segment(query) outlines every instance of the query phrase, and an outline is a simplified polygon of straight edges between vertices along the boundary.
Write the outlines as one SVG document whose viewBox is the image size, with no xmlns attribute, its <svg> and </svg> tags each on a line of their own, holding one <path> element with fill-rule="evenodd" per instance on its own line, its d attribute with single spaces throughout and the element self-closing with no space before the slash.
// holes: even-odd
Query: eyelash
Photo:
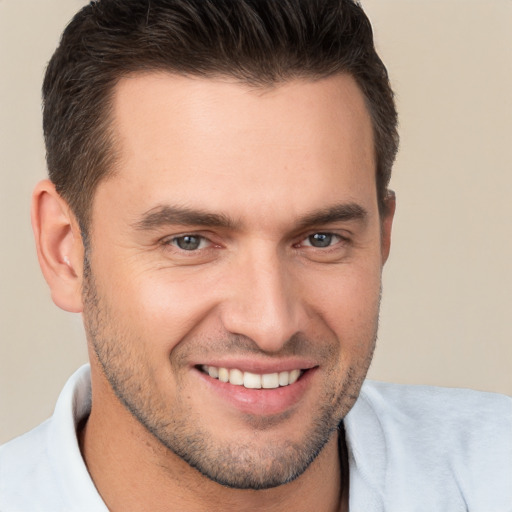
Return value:
<svg viewBox="0 0 512 512">
<path fill-rule="evenodd" d="M 194 233 L 186 233 L 181 235 L 175 236 L 168 238 L 162 240 L 162 244 L 167 247 L 170 246 L 181 253 L 187 253 L 191 255 L 200 251 L 203 251 L 217 247 L 220 245 L 214 243 L 206 236 L 200 234 Z M 199 243 L 199 247 L 195 249 L 189 250 L 183 248 L 178 245 L 179 241 L 187 238 L 191 238 L 198 239 Z M 206 247 L 201 247 L 205 242 L 209 245 Z"/>
<path fill-rule="evenodd" d="M 349 242 L 348 238 L 336 233 L 320 231 L 311 234 L 303 238 L 297 245 L 297 247 L 303 246 L 307 247 L 311 247 L 314 249 L 322 250 L 326 250 L 334 248 L 340 244 L 345 244 Z M 328 245 L 322 246 L 315 246 L 311 243 L 311 239 L 315 237 L 319 237 L 317 241 L 323 242 L 320 237 L 328 237 Z M 305 240 L 309 244 L 304 245 Z M 334 243 L 329 243 L 334 240 Z"/>
<path fill-rule="evenodd" d="M 191 232 L 193 233 L 187 233 L 162 240 L 162 244 L 166 246 L 172 246 L 173 248 L 181 253 L 193 254 L 198 252 L 220 247 L 220 245 L 214 243 L 205 235 L 198 234 Z M 292 245 L 294 248 L 299 249 L 306 247 L 310 248 L 314 250 L 319 250 L 324 252 L 331 250 L 339 245 L 345 245 L 349 243 L 350 239 L 337 233 L 326 231 L 317 231 L 301 237 L 300 241 Z M 179 241 L 187 238 L 188 237 L 200 240 L 197 248 L 188 250 L 178 245 Z M 316 236 L 322 236 L 329 237 L 329 245 L 318 247 L 311 244 L 311 239 Z M 205 242 L 209 244 L 207 247 L 201 247 Z M 332 239 L 336 239 L 334 243 L 330 243 Z M 305 241 L 309 242 L 308 244 L 304 244 Z"/>
</svg>

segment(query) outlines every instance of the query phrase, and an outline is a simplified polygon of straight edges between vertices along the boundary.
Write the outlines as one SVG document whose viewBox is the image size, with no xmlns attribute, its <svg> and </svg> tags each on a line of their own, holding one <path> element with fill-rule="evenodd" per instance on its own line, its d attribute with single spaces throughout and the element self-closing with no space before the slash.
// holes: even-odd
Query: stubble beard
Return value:
<svg viewBox="0 0 512 512">
<path fill-rule="evenodd" d="M 343 418 L 355 403 L 371 361 L 376 338 L 378 319 L 376 314 L 373 338 L 367 358 L 356 367 L 350 367 L 345 371 L 341 385 L 325 387 L 317 403 L 322 404 L 316 412 L 307 430 L 298 442 L 284 441 L 272 441 L 272 435 L 265 437 L 265 429 L 272 430 L 272 419 L 253 418 L 254 426 L 267 441 L 254 443 L 251 439 L 236 442 L 220 442 L 204 425 L 199 416 L 202 411 L 191 411 L 183 399 L 186 390 L 176 389 L 174 401 L 171 405 L 160 392 L 159 387 L 150 369 L 134 348 L 144 346 L 143 340 L 130 336 L 114 318 L 106 302 L 98 293 L 90 267 L 87 261 L 83 291 L 84 319 L 88 342 L 92 347 L 105 376 L 117 398 L 139 423 L 162 445 L 212 481 L 231 488 L 256 490 L 273 488 L 292 481 L 304 473 L 338 429 Z M 324 349 L 334 358 L 340 347 L 339 342 Z M 314 345 L 313 341 L 299 340 L 298 345 Z M 231 339 L 232 346 L 237 340 Z"/>
</svg>

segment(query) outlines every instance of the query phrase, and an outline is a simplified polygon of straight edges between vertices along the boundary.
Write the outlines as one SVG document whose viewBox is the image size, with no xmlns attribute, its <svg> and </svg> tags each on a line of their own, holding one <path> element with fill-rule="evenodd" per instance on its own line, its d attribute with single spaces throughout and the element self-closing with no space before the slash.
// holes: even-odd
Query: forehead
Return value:
<svg viewBox="0 0 512 512">
<path fill-rule="evenodd" d="M 350 200 L 370 192 L 373 201 L 375 189 L 375 168 L 371 120 L 362 94 L 352 76 L 340 75 L 317 81 L 296 80 L 264 88 L 257 88 L 223 79 L 190 78 L 164 73 L 139 74 L 121 80 L 114 93 L 113 125 L 119 158 L 116 174 L 105 184 L 148 208 L 167 202 L 218 210 L 229 208 L 241 214 L 252 201 L 259 201 L 259 209 L 272 208 L 284 201 L 293 210 L 305 201 L 305 192 L 315 202 L 328 201 L 339 202 L 341 192 Z"/>
</svg>

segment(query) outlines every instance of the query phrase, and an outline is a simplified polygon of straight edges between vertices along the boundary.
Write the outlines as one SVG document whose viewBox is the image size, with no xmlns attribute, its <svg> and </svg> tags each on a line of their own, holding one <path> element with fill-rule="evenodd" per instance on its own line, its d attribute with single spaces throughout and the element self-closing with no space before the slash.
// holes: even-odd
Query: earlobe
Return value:
<svg viewBox="0 0 512 512">
<path fill-rule="evenodd" d="M 382 264 L 384 265 L 389 257 L 391 241 L 392 226 L 396 207 L 396 197 L 394 191 L 388 189 L 385 201 L 385 207 L 382 213 L 381 230 L 381 244 Z"/>
<path fill-rule="evenodd" d="M 59 195 L 54 186 L 49 180 L 44 180 L 37 185 L 34 191 L 32 199 L 31 217 L 39 263 L 46 281 L 49 285 L 54 303 L 62 309 L 72 312 L 82 312 L 82 307 L 81 291 L 82 287 L 83 258 L 84 252 L 79 226 L 66 201 Z"/>
</svg>

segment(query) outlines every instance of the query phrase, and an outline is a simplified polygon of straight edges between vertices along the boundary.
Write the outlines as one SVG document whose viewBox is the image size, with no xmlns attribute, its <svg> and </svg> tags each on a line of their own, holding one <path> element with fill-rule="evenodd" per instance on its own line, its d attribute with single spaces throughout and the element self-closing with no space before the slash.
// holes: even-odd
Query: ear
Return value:
<svg viewBox="0 0 512 512">
<path fill-rule="evenodd" d="M 388 190 L 385 200 L 384 211 L 382 212 L 381 227 L 381 244 L 382 264 L 384 265 L 389 257 L 391 241 L 392 224 L 396 208 L 396 197 L 394 191 Z"/>
<path fill-rule="evenodd" d="M 53 184 L 48 180 L 44 180 L 37 185 L 34 191 L 32 199 L 31 218 L 39 263 L 46 281 L 50 288 L 53 301 L 59 307 L 70 312 L 82 312 L 82 297 L 81 299 L 84 249 L 79 226 L 67 203 L 57 192 Z"/>
</svg>

